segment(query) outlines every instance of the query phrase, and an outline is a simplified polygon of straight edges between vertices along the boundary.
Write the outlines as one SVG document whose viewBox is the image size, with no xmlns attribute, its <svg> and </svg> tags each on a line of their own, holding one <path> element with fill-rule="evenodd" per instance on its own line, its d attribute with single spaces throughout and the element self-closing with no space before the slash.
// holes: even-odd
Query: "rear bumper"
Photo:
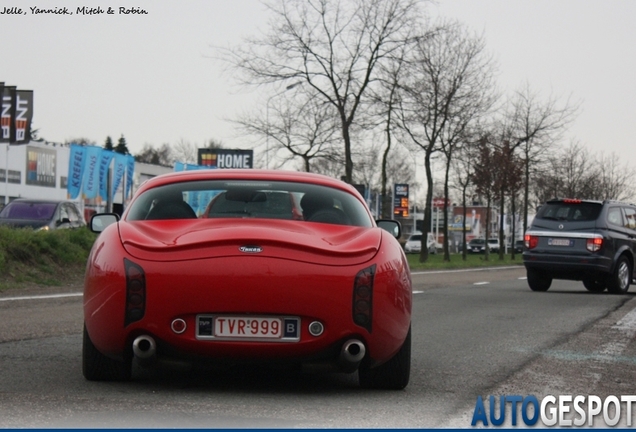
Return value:
<svg viewBox="0 0 636 432">
<path fill-rule="evenodd" d="M 380 363 L 392 357 L 402 344 L 407 334 L 411 316 L 411 287 L 406 262 L 398 269 L 395 261 L 371 262 L 356 266 L 326 266 L 297 262 L 292 265 L 287 261 L 271 258 L 246 257 L 242 260 L 223 258 L 171 263 L 135 260 L 145 273 L 146 293 L 145 316 L 127 325 L 123 321 L 125 306 L 125 276 L 96 265 L 89 266 L 84 295 L 84 313 L 87 329 L 94 344 L 105 355 L 115 358 L 124 357 L 135 337 L 148 334 L 157 341 L 157 356 L 218 361 L 318 361 L 336 358 L 343 343 L 351 338 L 364 342 L 370 361 Z M 239 317 L 256 316 L 278 317 L 291 316 L 300 318 L 300 339 L 296 342 L 276 342 L 203 340 L 196 335 L 198 314 L 220 314 Z M 372 264 L 377 266 L 373 288 L 372 332 L 355 324 L 352 318 L 353 285 L 356 273 Z M 311 336 L 308 325 L 319 320 L 324 326 L 324 332 L 318 336 Z M 171 326 L 176 319 L 186 325 L 184 332 L 178 333 Z"/>
<path fill-rule="evenodd" d="M 612 268 L 612 261 L 609 257 L 594 255 L 563 255 L 536 253 L 525 251 L 523 254 L 523 263 L 527 269 L 537 270 L 554 279 L 581 280 L 591 276 L 611 274 Z"/>
</svg>

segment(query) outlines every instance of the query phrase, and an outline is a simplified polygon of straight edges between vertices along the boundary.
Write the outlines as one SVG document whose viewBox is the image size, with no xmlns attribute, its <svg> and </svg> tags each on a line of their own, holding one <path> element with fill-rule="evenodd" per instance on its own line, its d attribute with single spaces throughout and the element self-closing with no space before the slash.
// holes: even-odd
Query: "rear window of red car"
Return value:
<svg viewBox="0 0 636 432">
<path fill-rule="evenodd" d="M 213 219 L 220 218 L 246 218 L 281 219 L 372 227 L 372 221 L 363 203 L 353 195 L 345 191 L 328 187 L 305 183 L 274 181 L 237 181 L 203 180 L 176 183 L 157 187 L 147 190 L 134 200 L 127 215 L 127 220 L 139 220 L 201 218 Z"/>
</svg>

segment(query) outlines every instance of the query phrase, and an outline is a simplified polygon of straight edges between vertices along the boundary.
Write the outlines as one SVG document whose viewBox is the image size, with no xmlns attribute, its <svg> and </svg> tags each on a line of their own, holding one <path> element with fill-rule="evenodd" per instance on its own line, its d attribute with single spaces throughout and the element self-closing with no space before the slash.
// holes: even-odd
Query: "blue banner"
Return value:
<svg viewBox="0 0 636 432">
<path fill-rule="evenodd" d="M 135 165 L 135 161 L 133 156 L 128 154 L 127 159 L 126 184 L 126 190 L 125 197 L 127 197 L 130 193 L 132 188 L 134 172 Z"/>
<path fill-rule="evenodd" d="M 113 181 L 113 185 L 112 194 L 114 195 L 118 189 L 126 170 L 128 159 L 126 155 L 118 153 L 115 153 L 114 158 L 115 156 L 114 168 Z"/>
<path fill-rule="evenodd" d="M 99 185 L 99 194 L 103 200 L 108 200 L 108 190 L 109 170 L 111 162 L 114 156 L 114 152 L 104 149 L 101 153 L 99 161 L 99 176 L 100 180 Z"/>
<path fill-rule="evenodd" d="M 100 179 L 99 174 L 99 162 L 101 153 L 104 149 L 94 146 L 85 146 L 86 152 L 85 167 L 83 187 L 83 193 L 85 198 L 90 199 L 96 198 L 99 190 L 99 183 Z"/>
<path fill-rule="evenodd" d="M 76 199 L 79 195 L 81 190 L 84 171 L 84 163 L 86 152 L 85 147 L 71 143 L 70 150 L 70 154 L 68 176 L 67 187 L 67 191 L 70 199 Z"/>
</svg>

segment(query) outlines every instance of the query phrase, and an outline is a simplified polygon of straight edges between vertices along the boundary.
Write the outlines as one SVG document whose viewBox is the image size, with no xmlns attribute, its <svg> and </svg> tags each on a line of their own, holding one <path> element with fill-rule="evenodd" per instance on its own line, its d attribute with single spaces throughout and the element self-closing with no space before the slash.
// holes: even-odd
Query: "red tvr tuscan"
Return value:
<svg viewBox="0 0 636 432">
<path fill-rule="evenodd" d="M 95 214 L 90 224 L 92 230 L 100 233 L 90 253 L 85 276 L 84 305 L 83 374 L 89 380 L 130 380 L 133 360 L 145 367 L 162 358 L 196 362 L 243 363 L 247 361 L 293 365 L 358 374 L 362 388 L 403 389 L 409 382 L 411 349 L 411 279 L 408 264 L 398 241 L 401 226 L 395 221 L 374 221 L 362 197 L 352 186 L 324 176 L 293 172 L 248 170 L 198 170 L 158 176 L 141 185 L 121 218 L 113 214 Z"/>
</svg>

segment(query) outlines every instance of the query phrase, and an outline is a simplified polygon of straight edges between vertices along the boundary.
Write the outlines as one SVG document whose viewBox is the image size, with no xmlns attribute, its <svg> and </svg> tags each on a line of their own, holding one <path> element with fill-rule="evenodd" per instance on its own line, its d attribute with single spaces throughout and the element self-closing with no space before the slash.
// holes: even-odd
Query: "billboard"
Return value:
<svg viewBox="0 0 636 432">
<path fill-rule="evenodd" d="M 214 169 L 245 168 L 253 168 L 253 150 L 237 150 L 221 149 L 199 148 L 198 151 L 198 165 Z"/>
<path fill-rule="evenodd" d="M 0 114 L 0 142 L 12 144 L 25 144 L 30 141 L 31 133 L 31 127 L 33 115 L 33 91 L 29 90 L 19 90 L 12 86 L 5 86 L 0 82 L 0 93 L 1 97 Z"/>
<path fill-rule="evenodd" d="M 56 188 L 56 151 L 51 149 L 28 146 L 27 147 L 26 185 L 46 186 Z"/>
<path fill-rule="evenodd" d="M 409 184 L 394 184 L 393 205 L 393 212 L 394 216 L 405 217 L 409 216 Z"/>
</svg>

